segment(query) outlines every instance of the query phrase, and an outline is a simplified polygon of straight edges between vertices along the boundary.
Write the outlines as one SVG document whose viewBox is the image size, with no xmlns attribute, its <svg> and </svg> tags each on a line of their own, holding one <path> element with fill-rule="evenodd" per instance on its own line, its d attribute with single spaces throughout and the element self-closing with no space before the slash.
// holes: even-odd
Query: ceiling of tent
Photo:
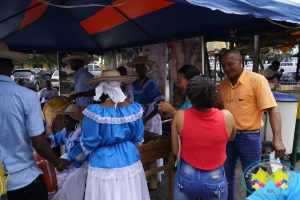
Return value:
<svg viewBox="0 0 300 200">
<path fill-rule="evenodd" d="M 284 54 L 288 49 L 292 49 L 295 45 L 300 43 L 300 31 L 298 30 L 289 30 L 287 31 L 279 32 L 260 35 L 259 44 L 261 54 L 262 53 L 268 53 L 270 50 L 270 48 L 276 47 L 282 51 Z M 252 55 L 254 51 L 254 38 L 252 37 L 247 37 L 242 39 L 238 39 L 235 44 L 236 44 L 235 48 L 236 48 L 240 51 L 242 55 L 248 55 L 252 56 Z"/>
<path fill-rule="evenodd" d="M 30 53 L 34 50 L 38 53 L 54 53 L 59 50 L 69 50 L 84 51 L 95 54 L 99 54 L 112 49 L 127 47 L 140 46 L 148 44 L 163 42 L 197 36 L 204 35 L 206 41 L 225 40 L 235 39 L 230 37 L 230 32 L 234 32 L 237 38 L 272 32 L 284 31 L 286 28 L 276 25 L 265 19 L 260 19 L 250 15 L 246 15 L 228 14 L 224 12 L 200 6 L 193 5 L 180 0 L 178 2 L 159 0 L 130 0 L 124 4 L 116 7 L 101 7 L 97 6 L 69 8 L 63 8 L 39 2 L 42 0 L 0 0 L 0 40 L 5 41 L 11 50 Z M 74 6 L 83 4 L 102 4 L 106 5 L 110 4 L 115 5 L 123 3 L 126 0 L 47 0 L 53 5 Z M 280 22 L 281 25 L 289 26 L 295 26 L 295 24 L 286 22 Z"/>
</svg>

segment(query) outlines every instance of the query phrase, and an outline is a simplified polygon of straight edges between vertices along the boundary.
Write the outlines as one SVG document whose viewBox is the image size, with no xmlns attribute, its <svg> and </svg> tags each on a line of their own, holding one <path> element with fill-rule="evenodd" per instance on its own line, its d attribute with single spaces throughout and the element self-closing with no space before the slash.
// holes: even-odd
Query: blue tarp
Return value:
<svg viewBox="0 0 300 200">
<path fill-rule="evenodd" d="M 222 11 L 226 13 L 234 14 L 247 15 L 252 15 L 258 18 L 263 18 L 270 19 L 278 21 L 284 21 L 296 23 L 300 24 L 300 10 L 299 12 L 300 4 L 300 0 L 215 0 L 211 1 L 195 0 L 187 0 L 186 2 L 190 3 L 194 5 L 205 7 L 214 10 L 218 10 Z M 179 2 L 185 2 L 180 0 L 179 0 Z"/>
<path fill-rule="evenodd" d="M 74 6 L 84 4 L 120 4 L 126 0 L 50 0 L 51 6 L 40 2 L 43 0 L 0 0 L 0 40 L 5 41 L 12 50 L 30 53 L 34 50 L 38 53 L 54 53 L 59 50 L 74 50 L 100 54 L 104 51 L 119 48 L 137 46 L 204 35 L 206 41 L 223 40 L 230 40 L 230 32 L 235 29 L 237 37 L 251 36 L 255 34 L 287 30 L 288 29 L 274 24 L 263 18 L 268 18 L 281 21 L 276 23 L 291 27 L 298 25 L 284 21 L 299 21 L 299 3 L 291 4 L 281 2 L 280 7 L 281 15 L 272 8 L 276 5 L 269 0 L 256 0 L 258 7 L 244 6 L 250 1 L 240 0 L 235 0 L 231 2 L 227 0 L 201 0 L 201 6 L 193 5 L 186 1 L 180 0 L 175 1 L 153 0 L 130 0 L 126 3 L 115 8 L 94 6 L 89 7 L 61 8 L 56 6 Z M 242 13 L 247 15 L 228 14 L 224 12 Z M 288 12 L 295 16 L 289 19 Z M 264 3 L 270 5 L 263 7 Z"/>
</svg>

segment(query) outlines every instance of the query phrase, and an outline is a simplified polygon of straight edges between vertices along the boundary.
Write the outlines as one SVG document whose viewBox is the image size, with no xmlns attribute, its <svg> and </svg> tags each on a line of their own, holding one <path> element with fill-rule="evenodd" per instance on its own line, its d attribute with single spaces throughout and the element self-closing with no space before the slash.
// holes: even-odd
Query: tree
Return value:
<svg viewBox="0 0 300 200">
<path fill-rule="evenodd" d="M 57 55 L 40 55 L 42 61 L 44 61 L 47 65 L 50 70 L 57 66 L 58 65 L 57 62 Z"/>
<path fill-rule="evenodd" d="M 33 67 L 34 68 L 38 67 L 43 64 L 41 63 L 46 63 L 49 69 L 53 69 L 56 65 L 57 67 L 57 55 L 42 55 L 32 54 L 34 55 L 30 55 L 29 59 L 25 60 L 23 63 Z"/>
<path fill-rule="evenodd" d="M 95 55 L 89 55 L 90 60 L 91 58 L 91 63 L 94 63 L 95 65 L 96 61 L 99 61 L 100 56 L 96 55 Z"/>
</svg>

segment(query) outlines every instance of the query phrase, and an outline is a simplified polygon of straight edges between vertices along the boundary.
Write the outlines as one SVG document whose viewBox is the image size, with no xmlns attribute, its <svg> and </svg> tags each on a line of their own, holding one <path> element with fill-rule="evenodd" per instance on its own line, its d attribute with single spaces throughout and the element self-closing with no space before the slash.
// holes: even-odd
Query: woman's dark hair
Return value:
<svg viewBox="0 0 300 200">
<path fill-rule="evenodd" d="M 186 94 L 187 96 L 190 100 L 192 104 L 195 108 L 212 108 L 217 98 L 216 88 L 213 82 L 210 78 L 197 75 L 199 76 L 195 76 L 191 79 L 190 79 L 186 89 Z"/>
<path fill-rule="evenodd" d="M 199 75 L 200 73 L 199 71 L 195 66 L 191 65 L 185 65 L 183 66 L 176 72 L 182 74 L 188 81 L 195 76 Z"/>
</svg>

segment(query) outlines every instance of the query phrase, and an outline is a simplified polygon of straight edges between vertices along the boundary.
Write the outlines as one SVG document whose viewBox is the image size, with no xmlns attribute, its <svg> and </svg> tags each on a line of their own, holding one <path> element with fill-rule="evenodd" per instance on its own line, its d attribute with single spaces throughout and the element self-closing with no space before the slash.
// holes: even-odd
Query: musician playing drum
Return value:
<svg viewBox="0 0 300 200">
<path fill-rule="evenodd" d="M 71 69 L 75 71 L 74 77 L 75 87 L 75 94 L 70 95 L 69 100 L 76 100 L 76 104 L 78 105 L 87 106 L 93 103 L 93 98 L 95 95 L 95 90 L 91 87 L 85 84 L 84 81 L 91 78 L 95 77 L 90 73 L 84 69 L 84 65 L 87 65 L 92 60 L 87 56 L 86 56 L 79 52 L 73 52 L 70 56 L 63 58 L 62 61 L 63 62 L 70 65 Z"/>
</svg>

